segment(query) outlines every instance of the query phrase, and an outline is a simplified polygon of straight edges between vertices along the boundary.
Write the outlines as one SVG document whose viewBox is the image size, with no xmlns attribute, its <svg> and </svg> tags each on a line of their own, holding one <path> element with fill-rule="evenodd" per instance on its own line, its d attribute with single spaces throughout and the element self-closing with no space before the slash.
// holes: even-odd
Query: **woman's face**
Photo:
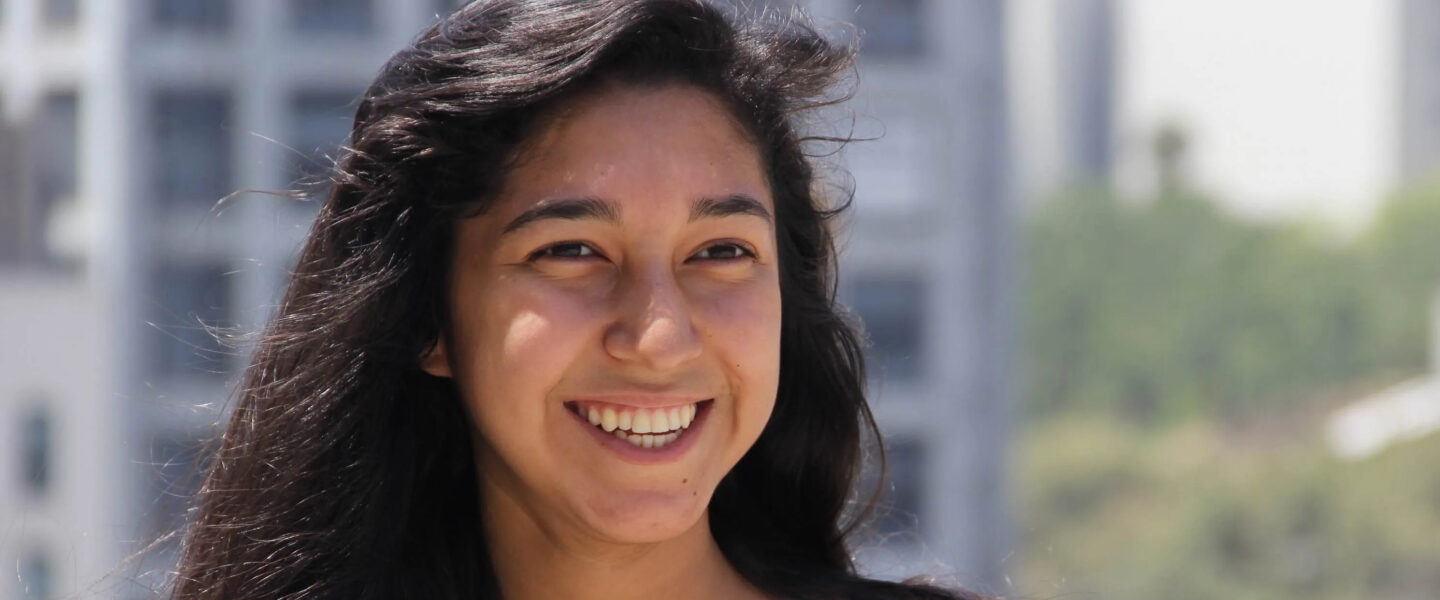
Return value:
<svg viewBox="0 0 1440 600">
<path fill-rule="evenodd" d="M 566 103 L 525 146 L 495 205 L 458 225 L 450 291 L 451 329 L 422 364 L 430 374 L 454 377 L 478 433 L 477 456 L 485 500 L 519 507 L 549 534 L 575 531 L 600 540 L 629 543 L 667 540 L 697 525 L 718 482 L 754 443 L 771 415 L 778 386 L 781 310 L 773 202 L 758 152 L 716 97 L 685 84 L 641 87 L 611 85 Z"/>
</svg>

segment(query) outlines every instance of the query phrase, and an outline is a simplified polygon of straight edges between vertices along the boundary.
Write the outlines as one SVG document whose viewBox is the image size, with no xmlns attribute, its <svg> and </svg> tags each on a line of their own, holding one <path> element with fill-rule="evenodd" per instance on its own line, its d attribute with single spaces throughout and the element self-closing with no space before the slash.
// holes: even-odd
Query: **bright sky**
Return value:
<svg viewBox="0 0 1440 600">
<path fill-rule="evenodd" d="M 1397 117 L 1398 111 L 1398 9 L 1396 0 L 1117 0 L 1119 29 L 1117 102 L 1122 185 L 1145 185 L 1148 138 L 1159 122 L 1176 121 L 1189 132 L 1192 180 L 1243 215 L 1265 218 L 1318 217 L 1350 229 L 1360 225 L 1395 181 L 1398 157 Z"/>
</svg>

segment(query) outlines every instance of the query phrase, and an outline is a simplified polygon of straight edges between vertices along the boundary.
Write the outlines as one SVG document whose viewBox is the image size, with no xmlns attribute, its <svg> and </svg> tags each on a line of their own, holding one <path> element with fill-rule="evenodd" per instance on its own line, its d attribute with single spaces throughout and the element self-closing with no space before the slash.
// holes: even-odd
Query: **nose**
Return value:
<svg viewBox="0 0 1440 600">
<path fill-rule="evenodd" d="M 634 271 L 626 275 L 619 290 L 617 318 L 605 332 L 604 345 L 607 353 L 618 360 L 640 364 L 651 370 L 663 372 L 673 370 L 701 355 L 702 345 L 685 295 L 671 270 L 657 267 Z"/>
</svg>

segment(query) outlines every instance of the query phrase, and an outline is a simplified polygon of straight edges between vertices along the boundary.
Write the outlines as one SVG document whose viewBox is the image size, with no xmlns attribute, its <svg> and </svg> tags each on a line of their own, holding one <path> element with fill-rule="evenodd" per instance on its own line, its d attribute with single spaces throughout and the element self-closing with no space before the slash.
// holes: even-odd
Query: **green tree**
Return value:
<svg viewBox="0 0 1440 600">
<path fill-rule="evenodd" d="M 1314 224 L 1257 224 L 1226 215 L 1200 196 L 1177 192 L 1146 202 L 1127 204 L 1101 189 L 1078 189 L 1043 206 L 1028 223 L 1028 302 L 1026 313 L 1028 412 L 1042 415 L 1062 410 L 1101 411 L 1148 423 L 1207 413 L 1239 418 L 1259 410 L 1286 409 L 1331 386 L 1418 370 L 1425 360 L 1427 307 L 1440 275 L 1440 187 L 1399 195 L 1358 243 L 1347 242 Z"/>
</svg>

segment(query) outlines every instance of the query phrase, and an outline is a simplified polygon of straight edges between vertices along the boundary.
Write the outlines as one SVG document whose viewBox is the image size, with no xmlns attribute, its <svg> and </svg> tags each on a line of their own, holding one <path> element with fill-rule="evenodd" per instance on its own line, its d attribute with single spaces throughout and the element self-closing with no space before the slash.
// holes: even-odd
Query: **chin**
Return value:
<svg viewBox="0 0 1440 600">
<path fill-rule="evenodd" d="M 669 492 L 633 492 L 607 495 L 587 502 L 587 519 L 591 528 L 597 531 L 601 536 L 617 543 L 634 544 L 656 543 L 676 538 L 692 530 L 706 518 L 708 503 L 712 490 L 700 490 L 686 487 Z"/>
</svg>

